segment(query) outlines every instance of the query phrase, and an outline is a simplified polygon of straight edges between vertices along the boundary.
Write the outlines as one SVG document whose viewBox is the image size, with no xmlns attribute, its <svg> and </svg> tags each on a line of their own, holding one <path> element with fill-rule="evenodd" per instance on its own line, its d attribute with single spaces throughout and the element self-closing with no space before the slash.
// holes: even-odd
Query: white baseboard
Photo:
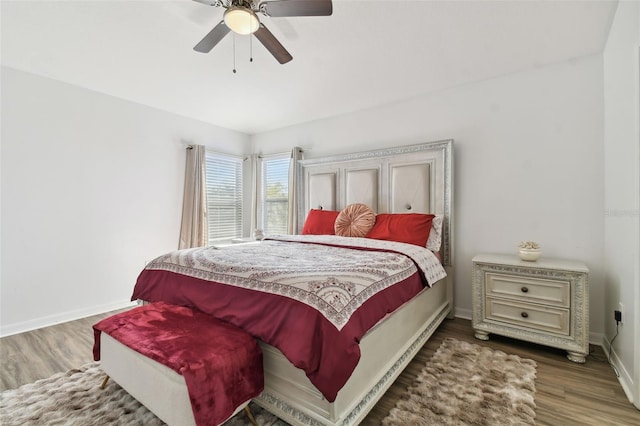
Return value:
<svg viewBox="0 0 640 426">
<path fill-rule="evenodd" d="M 470 320 L 472 320 L 472 310 L 463 308 L 455 307 L 454 309 L 454 313 L 455 317 Z"/>
<path fill-rule="evenodd" d="M 639 405 L 638 401 L 634 401 L 633 393 L 634 385 L 633 379 L 616 353 L 614 348 L 610 348 L 610 342 L 603 335 L 603 342 L 602 346 L 605 353 L 609 359 L 610 363 L 617 373 L 618 379 L 629 402 L 637 406 Z"/>
<path fill-rule="evenodd" d="M 134 306 L 137 302 L 125 301 L 120 301 L 102 305 L 89 307 L 34 319 L 22 322 L 6 325 L 0 325 L 0 337 L 5 337 L 11 335 L 33 330 L 83 318 L 90 316 L 128 307 Z"/>
</svg>

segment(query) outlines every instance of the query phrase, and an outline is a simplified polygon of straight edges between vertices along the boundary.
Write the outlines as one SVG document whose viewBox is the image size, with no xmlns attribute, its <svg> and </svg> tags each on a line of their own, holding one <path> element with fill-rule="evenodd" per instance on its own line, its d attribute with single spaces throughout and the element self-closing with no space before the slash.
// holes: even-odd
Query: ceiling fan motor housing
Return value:
<svg viewBox="0 0 640 426">
<path fill-rule="evenodd" d="M 255 11 L 257 10 L 254 2 L 250 0 L 231 0 L 228 5 L 227 7 L 232 7 L 243 8 Z"/>
</svg>

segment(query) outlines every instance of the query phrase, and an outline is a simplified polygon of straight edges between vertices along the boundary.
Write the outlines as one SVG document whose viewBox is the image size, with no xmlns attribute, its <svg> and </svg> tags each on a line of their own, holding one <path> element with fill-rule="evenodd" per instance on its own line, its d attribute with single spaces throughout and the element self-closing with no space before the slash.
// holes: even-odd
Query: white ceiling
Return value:
<svg viewBox="0 0 640 426">
<path fill-rule="evenodd" d="M 252 43 L 254 63 L 249 63 L 249 36 L 235 36 L 236 75 L 233 71 L 233 38 L 231 33 L 207 55 L 191 50 L 222 17 L 223 10 L 189 0 L 10 1 L 1 0 L 1 64 L 249 134 L 253 134 L 381 105 L 440 90 L 603 51 L 617 2 L 613 1 L 367 1 L 335 0 L 332 17 L 260 18 L 295 58 L 290 63 L 280 66 L 255 38 Z"/>
</svg>

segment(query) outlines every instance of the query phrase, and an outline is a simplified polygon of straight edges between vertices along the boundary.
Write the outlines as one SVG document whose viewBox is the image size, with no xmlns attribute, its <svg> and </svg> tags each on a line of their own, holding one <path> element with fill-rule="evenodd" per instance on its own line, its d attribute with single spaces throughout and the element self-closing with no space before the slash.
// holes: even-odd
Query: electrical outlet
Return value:
<svg viewBox="0 0 640 426">
<path fill-rule="evenodd" d="M 619 302 L 619 305 L 618 310 L 620 313 L 620 318 L 619 320 L 621 324 L 622 322 L 622 314 L 624 311 L 624 307 L 622 302 Z"/>
<path fill-rule="evenodd" d="M 614 310 L 614 318 L 617 323 L 620 323 L 622 320 L 622 312 L 618 310 Z"/>
</svg>

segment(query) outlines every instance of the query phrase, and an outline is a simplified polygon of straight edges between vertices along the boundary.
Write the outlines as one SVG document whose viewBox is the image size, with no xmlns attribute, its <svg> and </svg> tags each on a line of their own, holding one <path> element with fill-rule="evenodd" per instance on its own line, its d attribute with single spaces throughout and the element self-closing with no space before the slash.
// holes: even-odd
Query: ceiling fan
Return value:
<svg viewBox="0 0 640 426">
<path fill-rule="evenodd" d="M 265 16 L 274 17 L 321 16 L 330 16 L 332 12 L 332 0 L 278 0 L 258 2 L 251 0 L 193 0 L 201 3 L 216 7 L 223 7 L 225 10 L 223 18 L 193 49 L 198 52 L 208 53 L 231 31 L 238 34 L 253 34 L 277 60 L 281 65 L 288 62 L 293 58 L 290 54 L 258 18 L 257 13 L 261 13 Z"/>
</svg>

